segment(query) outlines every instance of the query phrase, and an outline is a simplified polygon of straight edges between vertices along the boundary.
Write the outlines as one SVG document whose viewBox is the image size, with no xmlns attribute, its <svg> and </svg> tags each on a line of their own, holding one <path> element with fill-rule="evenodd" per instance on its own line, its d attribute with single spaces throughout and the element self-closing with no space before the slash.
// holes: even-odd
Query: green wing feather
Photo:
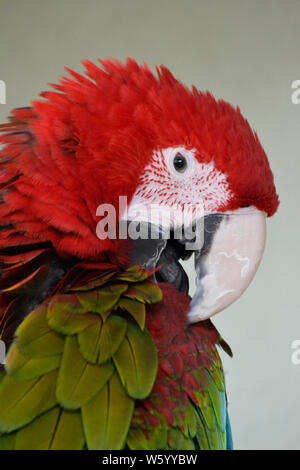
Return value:
<svg viewBox="0 0 300 470">
<path fill-rule="evenodd" d="M 5 373 L 0 383 L 0 449 L 120 449 L 125 446 L 136 399 L 148 396 L 154 384 L 158 369 L 157 351 L 154 341 L 145 328 L 145 303 L 157 302 L 163 297 L 159 287 L 147 279 L 148 275 L 137 265 L 120 274 L 104 273 L 86 283 L 57 294 L 27 316 L 16 331 L 16 337 L 9 351 Z"/>
<path fill-rule="evenodd" d="M 212 450 L 232 449 L 230 425 L 228 418 L 224 376 L 221 361 L 214 343 L 209 343 L 209 339 L 203 338 L 207 343 L 210 359 L 205 365 L 198 361 L 199 365 L 188 371 L 194 378 L 197 386 L 189 387 L 181 383 L 183 375 L 177 375 L 169 372 L 165 384 L 169 381 L 174 383 L 167 393 L 172 389 L 180 394 L 181 398 L 177 400 L 171 396 L 167 401 L 162 401 L 162 395 L 166 396 L 166 392 L 161 389 L 160 393 L 152 392 L 150 396 L 150 402 L 147 398 L 147 406 L 148 414 L 141 415 L 135 410 L 130 430 L 127 439 L 127 444 L 130 449 L 149 450 L 153 449 Z M 156 419 L 155 424 L 149 423 L 149 414 Z M 199 350 L 195 352 L 195 357 L 201 357 L 201 344 Z M 182 394 L 189 397 L 187 401 L 182 398 Z M 164 413 L 166 409 L 170 410 L 168 414 Z"/>
<path fill-rule="evenodd" d="M 196 421 L 197 431 L 195 437 L 197 445 L 201 449 L 226 449 L 226 433 L 225 428 L 226 416 L 223 415 L 223 410 L 226 406 L 225 388 L 224 385 L 219 389 L 209 371 L 205 370 L 206 376 L 206 389 L 203 394 L 195 392 L 196 397 L 198 401 L 197 405 L 194 404 L 196 412 Z"/>
<path fill-rule="evenodd" d="M 128 324 L 126 336 L 120 347 L 114 356 L 113 359 L 123 385 L 130 396 L 137 399 L 144 399 L 149 395 L 153 387 L 158 366 L 158 361 L 155 343 L 147 330 L 141 330 L 138 325 Z"/>
<path fill-rule="evenodd" d="M 14 449 L 19 450 L 29 450 L 33 449 L 38 450 L 75 450 L 83 448 L 85 441 L 83 426 L 80 411 L 74 412 L 62 409 L 58 406 L 36 418 L 30 425 L 23 428 L 17 432 L 14 445 Z"/>
<path fill-rule="evenodd" d="M 120 449 L 124 447 L 126 438 L 131 421 L 134 405 L 134 400 L 126 391 L 122 385 L 118 374 L 115 372 L 111 378 L 101 390 L 82 409 L 82 415 L 87 442 L 88 448 L 93 450 L 98 449 L 108 450 L 111 449 Z"/>
<path fill-rule="evenodd" d="M 149 280 L 147 273 L 136 265 L 121 273 L 110 270 L 73 283 L 67 288 L 63 287 L 27 316 L 17 329 L 15 339 L 9 350 L 5 371 L 0 377 L 0 449 L 57 449 L 121 449 L 126 446 L 131 449 L 221 449 L 226 447 L 228 440 L 228 428 L 224 379 L 221 362 L 215 347 L 211 349 L 210 366 L 196 368 L 191 372 L 199 385 L 190 396 L 177 376 L 170 377 L 189 398 L 172 409 L 173 423 L 169 422 L 164 415 L 151 408 L 151 401 L 162 400 L 153 390 L 158 370 L 158 353 L 154 340 L 145 327 L 146 305 L 160 301 L 163 297 L 160 288 Z M 150 398 L 147 412 L 153 421 L 145 425 L 137 412 L 137 405 Z"/>
</svg>

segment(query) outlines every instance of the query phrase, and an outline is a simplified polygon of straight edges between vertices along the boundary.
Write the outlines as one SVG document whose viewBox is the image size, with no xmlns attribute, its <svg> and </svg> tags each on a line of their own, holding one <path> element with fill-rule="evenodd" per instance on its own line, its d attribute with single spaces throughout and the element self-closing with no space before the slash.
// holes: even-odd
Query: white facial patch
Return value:
<svg viewBox="0 0 300 470">
<path fill-rule="evenodd" d="M 226 175 L 215 168 L 213 162 L 207 163 L 200 163 L 195 156 L 196 149 L 188 150 L 184 147 L 168 147 L 154 152 L 151 161 L 144 171 L 140 179 L 140 183 L 132 199 L 127 212 L 123 217 L 128 220 L 150 221 L 162 227 L 174 227 L 182 225 L 183 212 L 185 216 L 184 222 L 188 223 L 206 214 L 217 211 L 219 207 L 228 202 L 232 195 L 229 186 Z M 176 160 L 179 156 L 185 163 L 185 169 L 176 168 Z"/>
</svg>

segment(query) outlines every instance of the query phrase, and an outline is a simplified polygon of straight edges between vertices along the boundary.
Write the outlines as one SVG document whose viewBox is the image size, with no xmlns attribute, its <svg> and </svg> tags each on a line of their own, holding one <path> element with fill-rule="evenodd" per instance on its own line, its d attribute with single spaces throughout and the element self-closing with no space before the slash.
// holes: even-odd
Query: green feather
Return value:
<svg viewBox="0 0 300 470">
<path fill-rule="evenodd" d="M 74 335 L 66 338 L 61 366 L 59 371 L 57 387 L 57 399 L 62 406 L 70 410 L 74 410 L 79 408 L 88 402 L 105 384 L 113 374 L 114 368 L 111 362 L 109 362 L 100 366 L 88 363 L 80 353 L 77 339 Z"/>
<path fill-rule="evenodd" d="M 192 412 L 192 405 L 186 414 L 184 424 L 183 409 L 172 410 L 175 417 L 174 424 L 171 428 L 163 416 L 156 414 L 160 424 L 153 425 L 151 420 L 145 422 L 133 417 L 135 399 L 142 400 L 150 395 L 156 379 L 158 367 L 157 349 L 153 339 L 145 328 L 146 303 L 158 302 L 163 297 L 159 286 L 146 279 L 149 275 L 137 265 L 120 274 L 106 271 L 102 276 L 92 271 L 87 277 L 77 277 L 67 293 L 56 294 L 44 303 L 44 307 L 36 309 L 24 320 L 17 330 L 17 337 L 9 352 L 6 369 L 7 374 L 0 383 L 0 432 L 11 433 L 0 435 L 0 449 L 81 449 L 87 447 L 91 449 L 122 449 L 126 444 L 133 449 L 166 449 L 176 445 L 188 450 L 193 448 L 193 435 L 199 436 L 199 425 L 206 432 L 207 424 L 204 418 Z M 216 417 L 210 397 L 203 401 L 210 404 L 208 422 L 211 412 Z"/>
<path fill-rule="evenodd" d="M 78 334 L 78 340 L 81 353 L 86 360 L 93 363 L 97 363 L 101 364 L 111 358 L 118 349 L 125 336 L 127 324 L 126 320 L 114 314 L 109 316 L 105 323 L 99 317 L 96 323 L 86 329 Z"/>
<path fill-rule="evenodd" d="M 82 416 L 87 443 L 89 449 L 96 450 L 123 449 L 130 424 L 134 406 L 134 401 L 128 396 L 121 383 L 117 373 L 115 373 L 110 380 L 92 400 L 82 408 Z"/>
<path fill-rule="evenodd" d="M 92 314 L 86 313 L 86 310 L 79 302 L 76 295 L 62 295 L 54 298 L 48 308 L 47 318 L 50 326 L 56 331 L 65 335 L 71 335 L 79 332 L 91 325 L 97 320 L 96 316 Z"/>
<path fill-rule="evenodd" d="M 121 309 L 125 310 L 130 313 L 130 314 L 135 320 L 142 330 L 145 327 L 146 311 L 145 305 L 141 302 L 127 298 L 121 298 L 118 305 Z"/>
<path fill-rule="evenodd" d="M 123 283 L 124 284 L 116 284 L 106 287 L 100 289 L 102 290 L 90 291 L 76 294 L 80 303 L 87 311 L 97 313 L 102 315 L 106 313 L 112 309 L 117 303 L 120 297 L 120 295 L 127 291 L 128 285 Z"/>
<path fill-rule="evenodd" d="M 225 391 L 225 386 L 222 365 L 219 358 L 215 358 L 217 359 L 210 365 L 209 369 L 209 373 L 211 377 L 215 383 L 219 391 Z"/>
<path fill-rule="evenodd" d="M 102 318 L 98 317 L 96 322 L 78 334 L 78 338 L 79 348 L 82 355 L 86 360 L 94 364 L 96 364 L 98 360 L 99 355 L 101 332 L 102 327 L 103 323 Z"/>
<path fill-rule="evenodd" d="M 207 432 L 206 426 L 199 410 L 198 409 L 198 413 L 196 423 L 197 429 L 196 436 L 195 436 L 200 449 L 203 450 L 210 450 L 211 448 Z"/>
<path fill-rule="evenodd" d="M 32 358 L 21 353 L 19 350 L 17 341 L 15 341 L 10 348 L 7 356 L 6 365 L 6 370 L 9 375 L 17 379 L 28 380 L 35 378 L 53 370 L 58 368 L 61 360 L 61 355 L 50 356 L 41 358 Z"/>
<path fill-rule="evenodd" d="M 1 436 L 1 433 L 0 436 L 0 451 L 5 450 L 14 450 L 15 448 L 15 444 L 16 434 L 15 432 L 10 434 L 5 434 Z"/>
<path fill-rule="evenodd" d="M 222 411 L 221 396 L 216 384 L 208 372 L 209 385 L 208 390 L 208 392 L 211 403 L 215 416 L 219 433 L 220 444 L 221 444 L 223 448 L 225 447 L 226 443 L 225 426 L 224 428 L 225 421 L 224 419 L 223 421 Z"/>
<path fill-rule="evenodd" d="M 168 432 L 166 426 L 157 426 L 147 430 L 147 436 L 143 433 L 142 429 L 135 427 L 131 428 L 128 434 L 126 442 L 128 446 L 131 450 L 150 450 L 167 449 L 167 442 Z"/>
<path fill-rule="evenodd" d="M 126 442 L 128 446 L 131 450 L 145 450 L 154 449 L 154 445 L 153 447 L 152 444 L 151 440 L 147 439 L 145 435 L 142 430 L 136 427 L 131 427 L 128 434 L 126 441 Z M 162 442 L 162 445 L 161 449 L 164 449 L 164 445 Z"/>
<path fill-rule="evenodd" d="M 198 402 L 196 409 L 201 421 L 202 427 L 205 432 L 205 437 L 202 431 L 199 442 L 201 448 L 208 446 L 211 449 L 221 449 L 225 447 L 226 436 L 223 424 L 222 408 L 220 391 L 218 389 L 217 385 L 214 380 L 206 369 L 203 368 L 195 372 L 198 382 L 203 384 L 204 390 L 203 392 L 194 391 L 194 392 Z M 224 377 L 223 379 L 223 388 L 224 386 Z"/>
<path fill-rule="evenodd" d="M 158 285 L 148 280 L 136 284 L 130 287 L 125 294 L 125 296 L 131 298 L 139 300 L 140 302 L 149 303 L 155 303 L 162 300 L 162 292 Z"/>
<path fill-rule="evenodd" d="M 129 267 L 125 272 L 120 274 L 116 276 L 118 278 L 117 279 L 130 282 L 140 282 L 148 278 L 148 274 L 146 271 L 142 269 L 140 265 L 134 265 L 136 266 Z"/>
<path fill-rule="evenodd" d="M 63 410 L 60 415 L 56 425 L 55 435 L 52 442 L 51 447 L 52 450 L 79 450 L 83 448 L 85 441 L 82 424 L 81 416 L 79 412 L 75 412 Z"/>
<path fill-rule="evenodd" d="M 115 354 L 124 338 L 127 330 L 127 321 L 119 316 L 113 314 L 102 324 L 101 333 L 99 344 L 99 356 L 98 363 L 100 364 L 111 358 Z"/>
<path fill-rule="evenodd" d="M 55 406 L 57 402 L 55 394 L 57 375 L 57 371 L 53 371 L 41 377 L 25 381 L 16 379 L 6 375 L 0 385 L 0 402 L 2 405 L 0 411 L 0 431 L 5 432 L 10 432 L 27 424 L 40 414 Z"/>
<path fill-rule="evenodd" d="M 29 315 L 25 319 L 18 328 L 16 332 L 18 339 L 18 346 L 21 353 L 37 358 L 58 355 L 63 351 L 64 343 L 64 337 L 52 330 L 47 321 L 47 308 L 40 308 L 35 310 Z"/>
<path fill-rule="evenodd" d="M 207 437 L 209 448 L 215 450 L 220 450 L 220 438 L 218 426 L 214 410 L 209 396 L 206 393 L 205 402 L 204 399 L 197 410 L 201 419 L 202 424 L 205 429 L 205 432 Z"/>
<path fill-rule="evenodd" d="M 16 450 L 79 450 L 83 448 L 85 441 L 80 413 L 63 410 L 57 407 L 39 417 L 32 423 L 19 431 L 16 436 L 15 447 Z"/>
<path fill-rule="evenodd" d="M 185 437 L 183 432 L 180 430 L 176 428 L 173 427 L 169 429 L 168 434 L 168 445 L 169 449 L 191 450 L 195 449 L 192 439 Z"/>
<path fill-rule="evenodd" d="M 50 449 L 57 422 L 60 412 L 60 407 L 56 407 L 38 417 L 31 423 L 18 431 L 16 441 L 15 448 L 18 450 L 46 450 Z"/>
<path fill-rule="evenodd" d="M 198 417 L 193 405 L 189 402 L 187 407 L 185 411 L 185 415 L 184 430 L 185 435 L 190 437 L 193 438 L 196 436 L 197 430 L 197 421 Z"/>
<path fill-rule="evenodd" d="M 221 413 L 220 404 L 220 400 L 219 391 L 215 383 L 210 375 L 211 374 L 207 374 L 209 383 L 208 389 L 208 393 L 217 419 L 219 425 L 221 429 L 222 427 Z"/>
<path fill-rule="evenodd" d="M 202 385 L 200 390 L 194 392 L 197 402 L 193 404 L 194 408 L 197 412 L 199 419 L 197 423 L 197 432 L 196 437 L 201 449 L 214 449 L 216 450 L 224 447 L 225 441 L 225 433 L 223 432 L 222 415 L 220 395 L 217 385 L 211 375 L 204 367 L 198 370 L 192 371 L 198 383 Z M 223 381 L 220 385 L 224 388 L 224 376 Z"/>
<path fill-rule="evenodd" d="M 121 380 L 129 395 L 134 398 L 143 399 L 148 396 L 152 389 L 154 384 L 157 372 L 158 364 L 157 350 L 154 341 L 146 329 L 142 331 L 136 324 L 128 324 L 127 332 L 124 340 L 113 358 L 115 364 L 120 376 Z"/>
</svg>

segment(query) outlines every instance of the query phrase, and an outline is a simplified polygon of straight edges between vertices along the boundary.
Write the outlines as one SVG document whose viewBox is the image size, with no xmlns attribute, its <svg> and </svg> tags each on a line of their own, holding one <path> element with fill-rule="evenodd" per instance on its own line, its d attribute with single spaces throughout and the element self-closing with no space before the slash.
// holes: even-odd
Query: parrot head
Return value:
<svg viewBox="0 0 300 470">
<path fill-rule="evenodd" d="M 256 135 L 239 110 L 222 100 L 217 101 L 211 94 L 185 87 L 164 67 L 157 68 L 156 77 L 146 64 L 140 66 L 131 58 L 125 64 L 112 60 L 101 61 L 102 69 L 89 61 L 84 61 L 87 78 L 69 70 L 72 78 L 62 78 L 55 91 L 42 93 L 43 98 L 33 102 L 32 107 L 14 110 L 10 124 L 2 126 L 4 148 L 1 153 L 3 195 L 0 216 L 5 222 L 0 234 L 0 246 L 49 241 L 60 256 L 98 261 L 105 253 L 118 252 L 118 239 L 98 235 L 96 228 L 110 206 L 114 208 L 116 219 L 126 224 L 129 232 L 143 225 L 147 227 L 147 237 L 132 237 L 131 261 L 156 270 L 153 276 L 158 281 L 169 282 L 188 294 L 188 278 L 179 260 L 194 256 L 197 281 L 197 290 L 191 302 L 189 322 L 205 319 L 222 310 L 239 297 L 253 278 L 263 253 L 266 233 L 266 217 L 274 215 L 279 203 L 268 159 Z M 127 207 L 120 207 L 120 196 L 126 197 Z"/>
</svg>

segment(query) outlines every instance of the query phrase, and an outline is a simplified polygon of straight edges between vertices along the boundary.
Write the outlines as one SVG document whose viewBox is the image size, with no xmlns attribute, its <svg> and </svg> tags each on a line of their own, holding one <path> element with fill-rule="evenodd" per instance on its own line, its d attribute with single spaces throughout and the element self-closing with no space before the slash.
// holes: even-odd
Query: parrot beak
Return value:
<svg viewBox="0 0 300 470">
<path fill-rule="evenodd" d="M 188 316 L 189 323 L 195 323 L 209 318 L 227 307 L 240 297 L 250 283 L 255 274 L 263 255 L 266 236 L 266 214 L 251 206 L 224 213 L 213 213 L 200 217 L 194 226 L 189 228 L 189 234 L 194 233 L 194 238 L 183 236 L 180 240 L 173 236 L 167 239 L 163 237 L 162 227 L 145 222 L 136 222 L 141 227 L 144 223 L 145 239 L 134 239 L 130 265 L 139 264 L 148 270 L 156 269 L 153 278 L 156 282 L 165 282 L 173 284 L 178 290 L 188 294 L 189 290 L 189 279 L 180 261 L 188 259 L 194 254 L 196 274 L 196 291 L 191 301 Z M 195 244 L 195 240 L 202 241 Z"/>
<path fill-rule="evenodd" d="M 191 307 L 188 313 L 188 321 L 192 323 L 207 319 L 223 310 L 239 298 L 249 285 L 255 274 L 262 258 L 264 250 L 266 235 L 266 214 L 253 207 L 247 207 L 222 214 L 212 214 L 204 217 L 204 242 L 202 248 L 195 252 L 195 267 L 197 275 L 196 282 L 197 288 L 191 303 Z"/>
</svg>

